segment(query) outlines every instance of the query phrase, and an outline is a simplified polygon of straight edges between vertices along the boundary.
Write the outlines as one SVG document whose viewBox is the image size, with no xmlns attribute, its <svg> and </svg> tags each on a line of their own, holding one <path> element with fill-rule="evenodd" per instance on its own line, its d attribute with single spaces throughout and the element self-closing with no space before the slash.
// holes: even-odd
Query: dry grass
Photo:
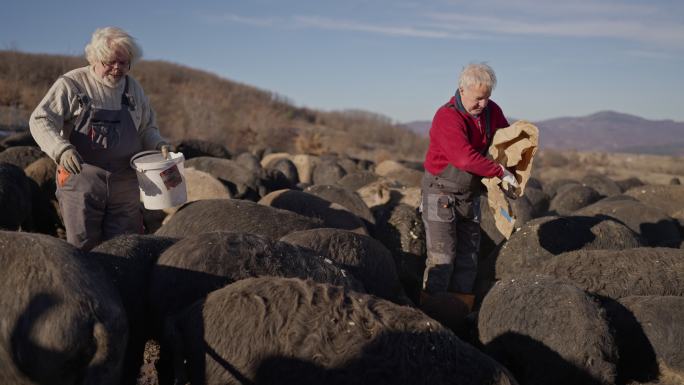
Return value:
<svg viewBox="0 0 684 385">
<path fill-rule="evenodd" d="M 329 148 L 326 147 L 319 131 L 311 130 L 302 130 L 297 136 L 295 140 L 295 148 L 297 153 L 304 154 L 320 155 L 324 153 L 329 152 Z"/>
<path fill-rule="evenodd" d="M 293 106 L 287 99 L 274 93 L 228 80 L 209 73 L 166 62 L 156 61 L 142 61 L 130 72 L 141 82 L 156 112 L 162 134 L 171 139 L 195 138 L 214 141 L 225 145 L 234 152 L 269 147 L 276 151 L 319 153 L 329 151 L 360 157 L 381 148 L 387 150 L 397 158 L 421 158 L 427 147 L 427 140 L 393 124 L 389 118 L 364 111 L 342 111 L 326 112 Z M 0 123 L 6 126 L 25 125 L 30 114 L 56 79 L 66 71 L 88 64 L 80 57 L 33 54 L 11 51 L 0 51 Z"/>
<path fill-rule="evenodd" d="M 635 177 L 648 184 L 669 184 L 671 179 L 678 178 L 684 183 L 684 157 L 637 154 L 543 150 L 538 153 L 533 168 L 534 175 L 544 180 L 549 181 L 559 179 L 572 179 L 579 180 L 586 175 L 592 173 L 604 174 L 614 180 L 623 180 L 631 177 Z"/>
</svg>

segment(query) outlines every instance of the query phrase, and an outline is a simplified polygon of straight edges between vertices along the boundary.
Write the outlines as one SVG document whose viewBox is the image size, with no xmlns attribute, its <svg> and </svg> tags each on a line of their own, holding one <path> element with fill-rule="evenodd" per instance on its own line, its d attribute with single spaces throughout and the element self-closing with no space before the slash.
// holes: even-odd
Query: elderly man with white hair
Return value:
<svg viewBox="0 0 684 385">
<path fill-rule="evenodd" d="M 434 117 L 430 131 L 430 140 L 424 164 L 425 172 L 422 185 L 422 216 L 426 231 L 427 257 L 421 300 L 423 306 L 431 302 L 431 298 L 443 298 L 444 293 L 451 293 L 454 299 L 464 303 L 471 310 L 474 302 L 474 284 L 477 268 L 480 238 L 480 215 L 479 198 L 482 188 L 481 177 L 500 177 L 516 187 L 517 182 L 511 172 L 486 156 L 495 131 L 509 125 L 500 107 L 489 98 L 496 84 L 496 77 L 492 68 L 484 63 L 468 64 L 460 74 L 456 94 L 444 105 L 439 108 Z"/>
<path fill-rule="evenodd" d="M 142 51 L 133 38 L 123 30 L 115 27 L 108 27 L 95 30 L 90 43 L 84 48 L 89 65 L 69 72 L 57 79 L 30 117 L 30 131 L 40 148 L 58 163 L 57 184 L 57 196 L 66 230 L 68 242 L 87 251 L 104 240 L 126 233 L 140 233 L 142 229 L 142 217 L 137 178 L 129 163 L 130 157 L 143 150 L 157 149 L 168 153 L 170 145 L 160 136 L 153 110 L 140 84 L 127 73 L 141 57 Z"/>
</svg>

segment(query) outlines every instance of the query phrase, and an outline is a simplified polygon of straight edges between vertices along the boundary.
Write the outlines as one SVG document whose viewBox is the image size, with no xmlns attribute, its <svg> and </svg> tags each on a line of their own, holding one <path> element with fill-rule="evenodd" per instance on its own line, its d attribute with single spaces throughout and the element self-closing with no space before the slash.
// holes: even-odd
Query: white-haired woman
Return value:
<svg viewBox="0 0 684 385">
<path fill-rule="evenodd" d="M 142 51 L 133 38 L 123 30 L 115 27 L 96 29 L 85 49 L 88 66 L 73 70 L 59 77 L 30 116 L 30 131 L 41 149 L 58 163 L 57 195 L 69 243 L 87 251 L 104 240 L 121 234 L 142 232 L 142 216 L 139 203 L 139 192 L 135 171 L 128 165 L 131 156 L 143 150 L 156 149 L 168 152 L 169 146 L 160 135 L 153 110 L 140 84 L 127 73 L 141 57 Z"/>
</svg>

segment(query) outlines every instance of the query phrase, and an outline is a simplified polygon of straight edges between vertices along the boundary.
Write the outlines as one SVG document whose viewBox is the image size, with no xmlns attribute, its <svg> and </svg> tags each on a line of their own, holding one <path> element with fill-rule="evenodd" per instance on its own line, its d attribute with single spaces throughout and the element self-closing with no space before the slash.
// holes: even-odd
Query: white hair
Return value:
<svg viewBox="0 0 684 385">
<path fill-rule="evenodd" d="M 484 86 L 491 91 L 495 88 L 497 81 L 494 70 L 488 65 L 483 62 L 481 63 L 471 63 L 464 67 L 459 77 L 459 81 L 458 82 L 459 88 L 467 88 L 473 86 Z"/>
<path fill-rule="evenodd" d="M 91 65 L 99 62 L 111 60 L 115 55 L 118 50 L 125 50 L 128 54 L 131 65 L 137 62 L 142 56 L 142 50 L 133 37 L 123 30 L 116 27 L 104 27 L 96 30 L 93 34 L 90 43 L 86 45 L 85 50 L 86 58 Z"/>
</svg>

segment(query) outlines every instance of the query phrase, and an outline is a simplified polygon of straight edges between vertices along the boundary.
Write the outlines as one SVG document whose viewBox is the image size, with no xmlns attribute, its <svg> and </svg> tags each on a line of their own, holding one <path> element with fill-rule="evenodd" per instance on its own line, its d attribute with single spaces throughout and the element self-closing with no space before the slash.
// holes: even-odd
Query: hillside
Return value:
<svg viewBox="0 0 684 385">
<path fill-rule="evenodd" d="M 231 151 L 237 152 L 259 148 L 270 148 L 276 151 L 305 152 L 312 153 L 335 152 L 363 158 L 371 156 L 398 157 L 409 159 L 420 159 L 425 152 L 427 141 L 402 127 L 393 124 L 389 118 L 366 111 L 322 111 L 297 107 L 283 96 L 223 78 L 210 73 L 162 61 L 141 61 L 131 72 L 142 84 L 158 116 L 158 122 L 163 135 L 172 139 L 194 138 L 210 140 L 226 145 Z M 24 53 L 13 51 L 0 51 L 0 129 L 25 129 L 31 112 L 40 101 L 57 77 L 70 70 L 87 64 L 82 57 Z"/>
<path fill-rule="evenodd" d="M 670 120 L 648 120 L 637 116 L 609 111 L 603 111 L 584 117 L 567 117 L 541 121 L 536 124 L 544 134 L 540 136 L 542 148 L 567 149 L 575 149 L 583 151 L 596 151 L 642 153 L 673 155 L 684 155 L 684 123 Z"/>
</svg>

